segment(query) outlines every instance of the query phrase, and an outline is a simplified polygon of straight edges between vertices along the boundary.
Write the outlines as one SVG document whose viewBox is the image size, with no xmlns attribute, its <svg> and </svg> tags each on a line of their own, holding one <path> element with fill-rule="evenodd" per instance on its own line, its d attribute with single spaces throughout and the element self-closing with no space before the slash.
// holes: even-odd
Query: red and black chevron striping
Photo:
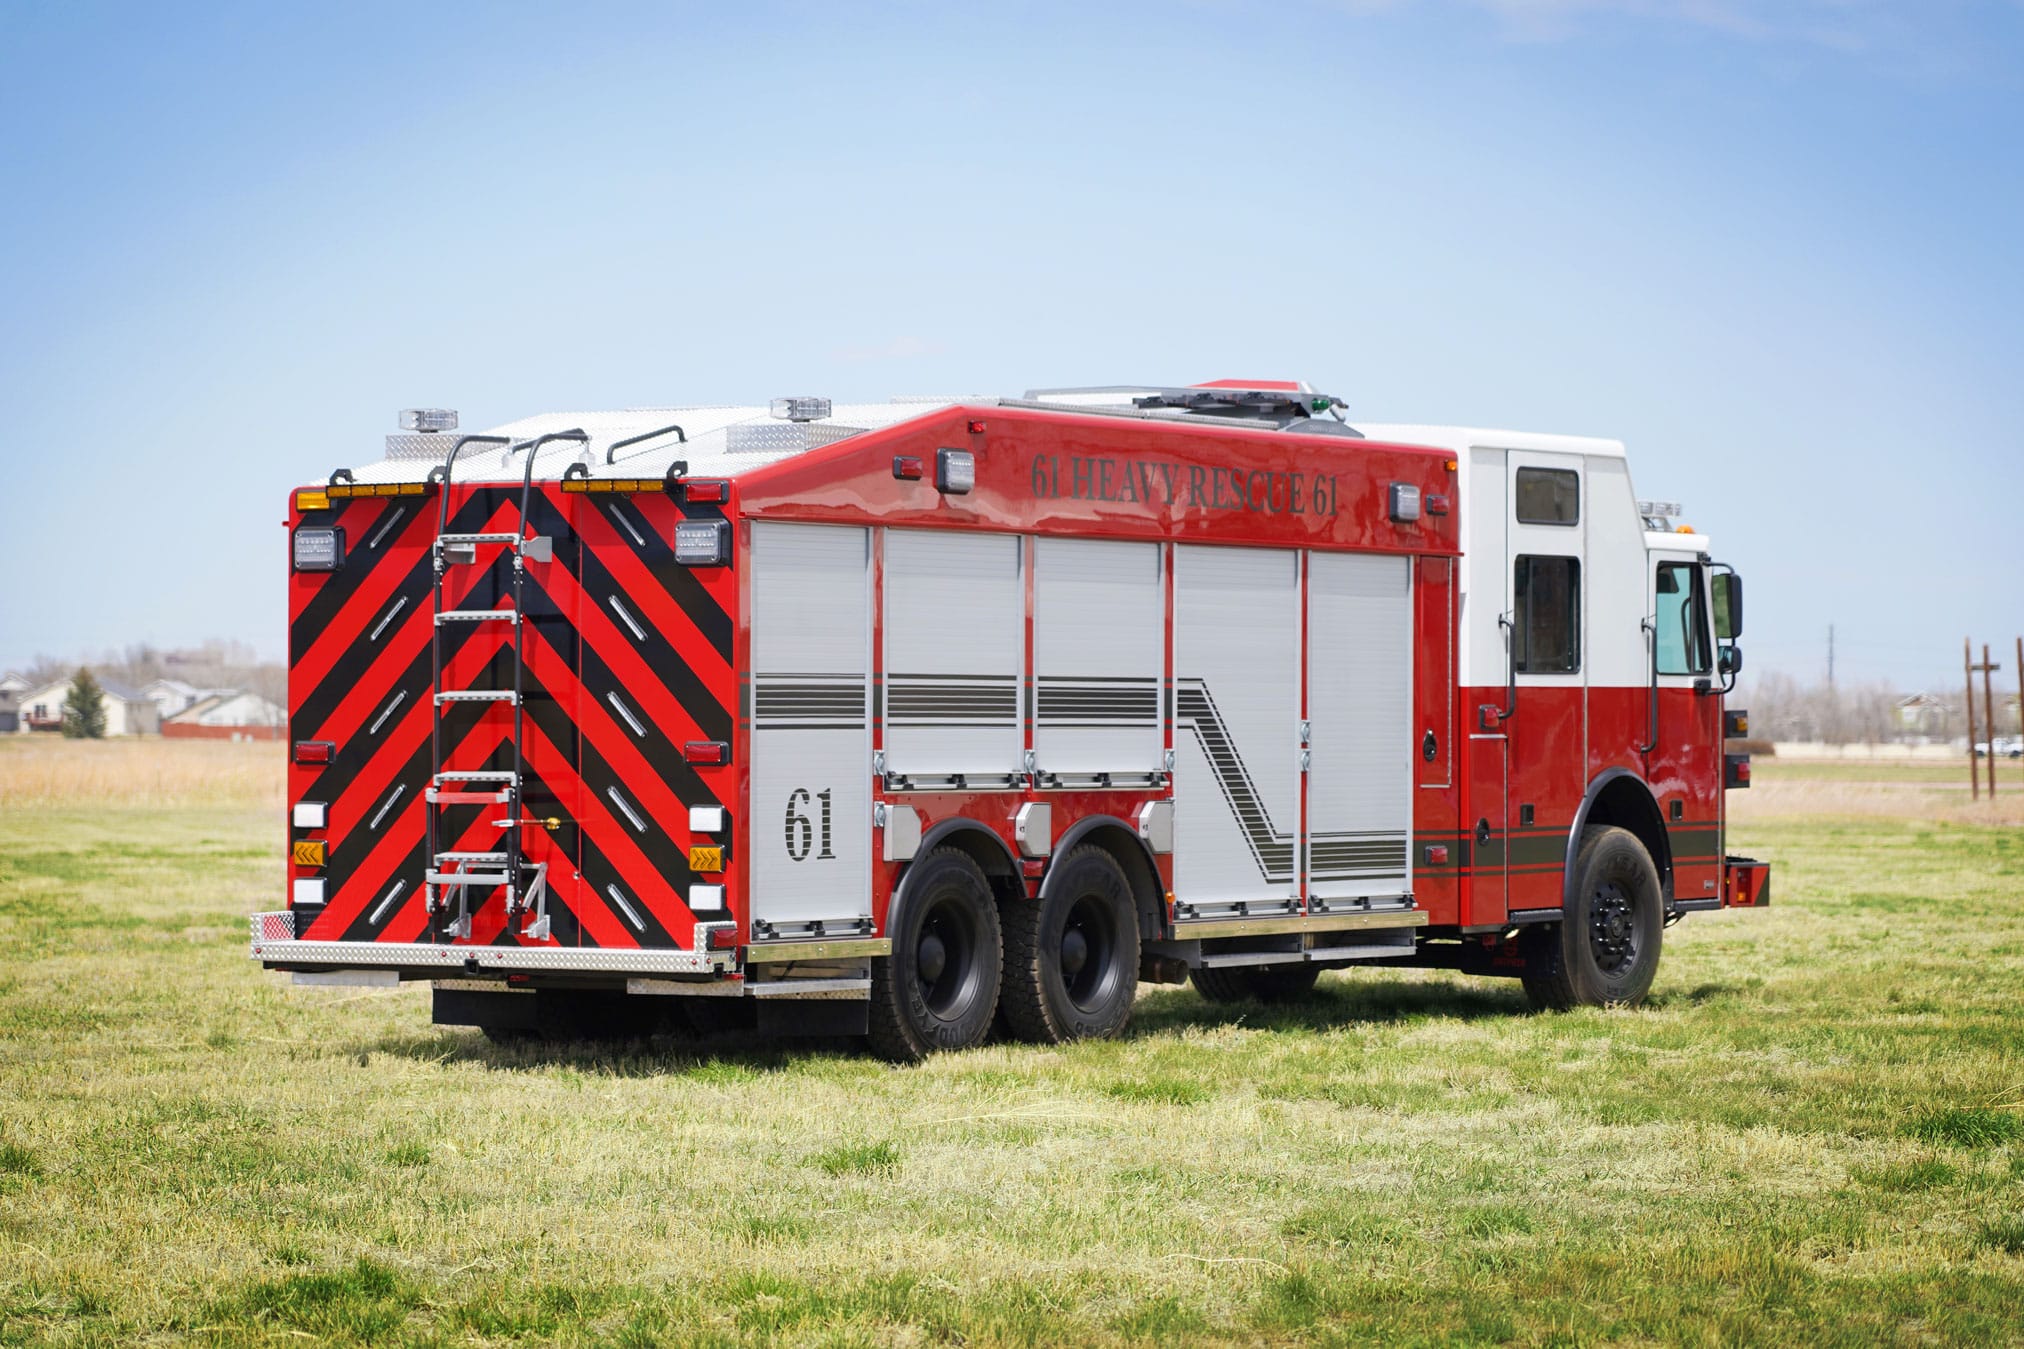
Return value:
<svg viewBox="0 0 2024 1349">
<path fill-rule="evenodd" d="M 526 816 L 560 823 L 522 833 L 528 860 L 547 863 L 551 945 L 690 946 L 688 807 L 725 804 L 681 754 L 683 741 L 732 739 L 734 581 L 729 567 L 704 576 L 674 562 L 670 539 L 678 517 L 721 517 L 719 506 L 684 507 L 669 497 L 565 497 L 551 484 L 537 488 L 528 523 L 555 541 L 553 562 L 530 563 L 520 598 L 525 616 L 523 765 Z M 312 939 L 438 941 L 423 901 L 423 874 L 429 868 L 422 803 L 431 768 L 434 497 L 352 499 L 300 516 L 300 524 L 338 526 L 347 534 L 345 566 L 330 574 L 296 574 L 291 589 L 291 738 L 335 743 L 330 765 L 291 767 L 290 800 L 327 802 L 329 854 L 323 875 L 326 903 L 298 915 L 298 934 Z M 507 704 L 451 703 L 441 716 L 445 769 L 470 771 L 511 767 L 513 716 Z M 444 689 L 510 688 L 514 677 L 511 623 L 456 624 L 443 628 Z M 511 597 L 510 554 L 496 548 L 488 564 L 446 569 L 443 607 L 470 610 L 500 607 Z M 510 531 L 518 521 L 517 487 L 456 488 L 449 533 Z M 439 848 L 484 852 L 500 847 L 502 805 L 445 807 Z M 475 919 L 471 941 L 515 942 L 495 891 Z"/>
</svg>

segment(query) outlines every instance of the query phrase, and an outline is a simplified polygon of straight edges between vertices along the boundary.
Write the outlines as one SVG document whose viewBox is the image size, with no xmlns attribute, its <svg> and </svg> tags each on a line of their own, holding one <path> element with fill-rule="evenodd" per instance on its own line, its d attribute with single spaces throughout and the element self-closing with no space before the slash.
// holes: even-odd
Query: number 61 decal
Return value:
<svg viewBox="0 0 2024 1349">
<path fill-rule="evenodd" d="M 802 809 L 816 801 L 820 801 L 819 852 L 814 852 L 817 860 L 833 860 L 832 843 L 832 789 L 825 789 L 812 795 L 806 788 L 795 788 L 788 798 L 784 823 L 786 851 L 790 859 L 797 862 L 807 860 L 816 847 L 818 826 Z"/>
</svg>

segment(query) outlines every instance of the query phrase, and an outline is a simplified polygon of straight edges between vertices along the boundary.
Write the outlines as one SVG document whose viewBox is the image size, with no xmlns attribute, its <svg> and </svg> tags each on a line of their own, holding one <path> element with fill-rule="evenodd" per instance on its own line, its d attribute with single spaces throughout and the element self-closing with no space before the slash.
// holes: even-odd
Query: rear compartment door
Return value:
<svg viewBox="0 0 2024 1349">
<path fill-rule="evenodd" d="M 754 522 L 751 549 L 751 769 L 749 799 L 750 905 L 754 934 L 763 937 L 805 930 L 811 922 L 845 926 L 870 919 L 871 756 L 870 717 L 872 607 L 870 531 L 862 528 Z"/>
</svg>

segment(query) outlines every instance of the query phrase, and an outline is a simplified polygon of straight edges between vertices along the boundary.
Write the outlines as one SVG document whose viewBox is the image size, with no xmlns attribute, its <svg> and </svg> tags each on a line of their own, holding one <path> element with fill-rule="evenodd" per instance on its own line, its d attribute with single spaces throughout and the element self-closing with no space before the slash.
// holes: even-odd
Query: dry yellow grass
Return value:
<svg viewBox="0 0 2024 1349">
<path fill-rule="evenodd" d="M 147 739 L 67 740 L 52 735 L 0 736 L 0 809 L 89 807 L 154 808 L 189 806 L 280 810 L 283 804 L 286 758 L 284 744 Z"/>
</svg>

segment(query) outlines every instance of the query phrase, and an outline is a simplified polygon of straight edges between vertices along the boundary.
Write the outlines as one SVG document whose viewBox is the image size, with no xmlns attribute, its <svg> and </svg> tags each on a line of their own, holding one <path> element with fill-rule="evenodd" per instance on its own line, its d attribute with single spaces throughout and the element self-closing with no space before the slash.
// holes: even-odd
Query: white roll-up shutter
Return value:
<svg viewBox="0 0 2024 1349">
<path fill-rule="evenodd" d="M 1140 781 L 1160 770 L 1163 743 L 1159 690 L 1164 671 L 1164 592 L 1160 545 L 1152 543 L 1042 537 L 1036 541 L 1034 592 L 1035 751 L 1043 782 L 1077 785 L 1105 777 L 1115 782 Z"/>
<path fill-rule="evenodd" d="M 1315 552 L 1308 557 L 1308 716 L 1311 726 L 1311 768 L 1308 784 L 1308 866 L 1310 893 L 1320 898 L 1401 897 L 1409 890 L 1409 856 L 1415 733 L 1411 715 L 1412 633 L 1409 558 Z"/>
<path fill-rule="evenodd" d="M 1023 733 L 1019 710 L 1019 686 L 1024 664 L 1024 588 L 1021 540 L 1017 536 L 951 531 L 888 531 L 884 556 L 884 697 L 886 772 L 922 786 L 959 778 L 1003 785 L 1023 770 Z"/>
<path fill-rule="evenodd" d="M 1175 687 L 1176 900 L 1201 917 L 1229 910 L 1236 904 L 1289 900 L 1297 894 L 1295 859 L 1299 814 L 1299 559 L 1292 551 L 1184 545 L 1175 547 L 1174 655 Z"/>
<path fill-rule="evenodd" d="M 867 529 L 755 522 L 751 552 L 752 764 L 749 795 L 752 917 L 789 933 L 819 919 L 827 925 L 869 919 L 871 819 L 869 710 L 871 633 L 870 537 Z"/>
</svg>

